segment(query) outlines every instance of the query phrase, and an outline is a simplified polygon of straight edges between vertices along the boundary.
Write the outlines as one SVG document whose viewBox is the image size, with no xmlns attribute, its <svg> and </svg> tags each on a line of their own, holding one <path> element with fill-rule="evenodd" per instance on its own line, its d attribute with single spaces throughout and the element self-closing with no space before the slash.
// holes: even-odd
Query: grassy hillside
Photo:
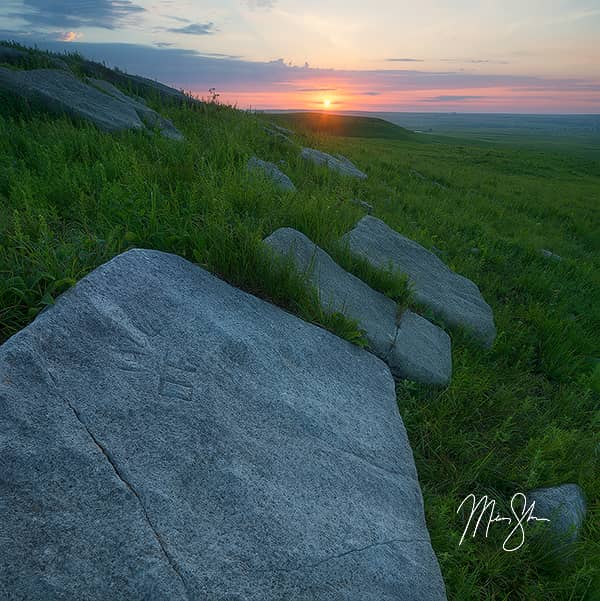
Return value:
<svg viewBox="0 0 600 601">
<path fill-rule="evenodd" d="M 463 145 L 420 142 L 418 137 L 337 137 L 302 126 L 301 144 L 345 154 L 370 176 L 366 181 L 348 180 L 300 161 L 296 147 L 264 133 L 264 124 L 273 117 L 248 114 L 215 104 L 189 106 L 161 105 L 154 99 L 151 106 L 172 119 L 187 139 L 180 143 L 144 133 L 105 134 L 88 125 L 45 116 L 5 101 L 0 107 L 0 341 L 24 327 L 63 291 L 92 269 L 130 247 L 153 248 L 180 254 L 244 288 L 273 301 L 356 342 L 364 342 L 355 324 L 338 316 L 325 317 L 319 309 L 316 297 L 285 263 L 274 271 L 261 248 L 260 239 L 282 225 L 297 228 L 344 261 L 334 242 L 364 214 L 351 198 L 372 203 L 375 215 L 441 255 L 451 267 L 475 281 L 494 310 L 499 333 L 494 349 L 484 352 L 458 333 L 453 333 L 454 378 L 449 388 L 439 391 L 407 383 L 398 387 L 398 402 L 413 448 L 424 496 L 428 524 L 451 600 L 595 600 L 600 589 L 599 452 L 600 402 L 600 245 L 598 205 L 600 164 L 565 155 Z M 588 518 L 573 560 L 562 565 L 529 533 L 525 547 L 514 554 L 502 551 L 502 528 L 457 546 L 464 526 L 455 511 L 468 493 L 496 497 L 504 516 L 513 493 L 566 482 L 579 482 L 588 497 Z M 249 176 L 244 166 L 251 155 L 278 162 L 300 190 L 296 195 L 280 192 L 267 180 Z M 351 268 L 401 302 L 411 303 L 402 280 L 352 263 Z M 549 261 L 539 254 L 544 247 L 564 257 L 560 262 Z"/>
<path fill-rule="evenodd" d="M 380 118 L 360 116 L 347 116 L 339 115 L 328 112 L 299 112 L 295 113 L 272 113 L 267 116 L 273 122 L 283 126 L 288 126 L 314 133 L 337 136 L 387 139 L 408 139 L 416 137 L 413 133 L 406 129 Z"/>
</svg>

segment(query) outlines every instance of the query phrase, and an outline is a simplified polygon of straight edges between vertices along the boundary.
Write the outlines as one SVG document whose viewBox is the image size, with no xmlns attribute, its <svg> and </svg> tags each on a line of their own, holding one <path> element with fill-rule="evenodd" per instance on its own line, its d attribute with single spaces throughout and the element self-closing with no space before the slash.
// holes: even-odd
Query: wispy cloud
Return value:
<svg viewBox="0 0 600 601">
<path fill-rule="evenodd" d="M 511 64 L 507 61 L 502 60 L 480 59 L 467 59 L 447 58 L 443 58 L 439 60 L 442 62 L 456 63 L 465 64 L 489 64 L 502 65 Z"/>
<path fill-rule="evenodd" d="M 215 27 L 214 23 L 210 22 L 208 23 L 191 23 L 182 27 L 170 28 L 165 28 L 165 32 L 166 31 L 173 33 L 192 35 L 200 36 L 209 35 L 215 34 L 217 30 Z"/>
<path fill-rule="evenodd" d="M 277 3 L 277 0 L 247 0 L 247 4 L 250 9 L 270 9 L 274 8 Z"/>
<path fill-rule="evenodd" d="M 388 62 L 397 62 L 416 63 L 420 63 L 425 62 L 424 59 L 419 59 L 415 58 L 405 57 L 396 58 L 392 57 L 393 58 L 386 58 L 385 61 Z"/>
<path fill-rule="evenodd" d="M 296 88 L 295 91 L 305 93 L 330 92 L 332 92 L 336 91 L 336 88 Z"/>
<path fill-rule="evenodd" d="M 437 103 L 458 102 L 464 102 L 469 101 L 480 100 L 489 97 L 478 95 L 441 95 L 422 99 L 424 103 L 425 102 Z"/>
</svg>

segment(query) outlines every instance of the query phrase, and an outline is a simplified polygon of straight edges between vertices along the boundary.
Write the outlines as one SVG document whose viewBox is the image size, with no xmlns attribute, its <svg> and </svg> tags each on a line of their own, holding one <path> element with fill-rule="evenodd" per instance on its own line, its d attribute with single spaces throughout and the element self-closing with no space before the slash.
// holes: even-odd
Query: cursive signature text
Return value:
<svg viewBox="0 0 600 601">
<path fill-rule="evenodd" d="M 485 524 L 485 531 L 484 535 L 487 539 L 491 525 L 495 523 L 505 523 L 512 528 L 503 542 L 503 550 L 509 552 L 516 551 L 522 547 L 525 541 L 525 524 L 531 521 L 541 521 L 550 522 L 545 518 L 539 518 L 534 515 L 535 501 L 528 505 L 526 495 L 522 493 L 515 493 L 511 499 L 510 505 L 512 516 L 502 516 L 496 512 L 496 501 L 485 495 L 478 500 L 474 494 L 469 494 L 461 503 L 457 511 L 458 514 L 466 503 L 471 502 L 470 512 L 467 523 L 459 543 L 461 545 L 468 533 L 472 528 L 472 537 L 474 538 L 482 525 Z"/>
</svg>

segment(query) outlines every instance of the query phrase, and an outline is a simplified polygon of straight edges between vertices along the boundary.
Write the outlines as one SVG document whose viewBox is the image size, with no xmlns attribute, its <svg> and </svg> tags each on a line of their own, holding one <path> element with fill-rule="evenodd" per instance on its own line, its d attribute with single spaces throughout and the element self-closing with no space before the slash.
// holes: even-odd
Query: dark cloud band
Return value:
<svg viewBox="0 0 600 601">
<path fill-rule="evenodd" d="M 114 29 L 130 17 L 145 12 L 144 8 L 136 4 L 131 0 L 53 0 L 49 2 L 45 0 L 23 0 L 21 11 L 16 9 L 9 16 L 22 18 L 33 27 L 74 28 L 80 28 L 86 26 L 90 26 Z"/>
</svg>

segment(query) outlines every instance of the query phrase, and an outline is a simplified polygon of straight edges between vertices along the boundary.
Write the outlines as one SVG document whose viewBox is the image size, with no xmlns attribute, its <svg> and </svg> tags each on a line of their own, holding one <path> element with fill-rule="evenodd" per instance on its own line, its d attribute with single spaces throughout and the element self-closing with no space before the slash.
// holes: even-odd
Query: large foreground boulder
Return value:
<svg viewBox="0 0 600 601">
<path fill-rule="evenodd" d="M 365 258 L 377 267 L 392 267 L 407 275 L 413 287 L 415 300 L 432 311 L 444 320 L 448 326 L 463 328 L 477 339 L 484 347 L 491 347 L 495 339 L 496 331 L 492 310 L 483 298 L 476 284 L 451 270 L 434 254 L 415 242 L 403 236 L 389 227 L 382 221 L 371 216 L 364 216 L 353 230 L 343 236 L 342 242 L 348 245 L 351 251 Z"/>
<path fill-rule="evenodd" d="M 145 129 L 145 123 L 158 128 L 168 137 L 180 139 L 181 135 L 170 122 L 162 118 L 145 106 L 124 95 L 120 96 L 87 84 L 78 79 L 72 74 L 63 70 L 49 69 L 39 69 L 22 71 L 0 68 L 0 91 L 5 91 L 34 103 L 43 109 L 55 114 L 65 114 L 77 119 L 83 119 L 91 122 L 104 131 L 137 130 Z"/>
<path fill-rule="evenodd" d="M 366 179 L 367 175 L 361 171 L 349 160 L 341 155 L 335 157 L 319 150 L 308 148 L 303 148 L 301 152 L 302 158 L 319 166 L 326 166 L 331 170 L 345 176 L 354 177 L 360 179 Z"/>
<path fill-rule="evenodd" d="M 360 328 L 364 331 L 372 351 L 389 365 L 393 375 L 398 379 L 408 379 L 432 385 L 447 385 L 450 379 L 452 370 L 450 338 L 443 330 L 407 309 L 400 318 L 397 304 L 389 298 L 371 288 L 363 281 L 343 269 L 325 252 L 303 234 L 291 228 L 280 228 L 263 241 L 281 257 L 290 257 L 298 268 L 318 291 L 321 304 L 326 313 L 339 312 L 357 321 Z"/>
<path fill-rule="evenodd" d="M 0 552 L 0 598 L 8 600 L 209 600 L 442 601 L 445 597 L 444 587 L 425 525 L 421 496 L 411 450 L 396 405 L 393 381 L 385 364 L 370 354 L 263 301 L 238 290 L 179 257 L 158 252 L 137 250 L 120 255 L 82 280 L 32 324 L 0 346 L 0 518 L 2 537 Z"/>
<path fill-rule="evenodd" d="M 283 191 L 291 192 L 295 192 L 296 188 L 290 178 L 278 168 L 278 166 L 273 163 L 262 160 L 256 157 L 251 157 L 247 164 L 247 170 L 251 173 L 257 173 L 262 174 L 273 181 L 274 184 Z"/>
</svg>

